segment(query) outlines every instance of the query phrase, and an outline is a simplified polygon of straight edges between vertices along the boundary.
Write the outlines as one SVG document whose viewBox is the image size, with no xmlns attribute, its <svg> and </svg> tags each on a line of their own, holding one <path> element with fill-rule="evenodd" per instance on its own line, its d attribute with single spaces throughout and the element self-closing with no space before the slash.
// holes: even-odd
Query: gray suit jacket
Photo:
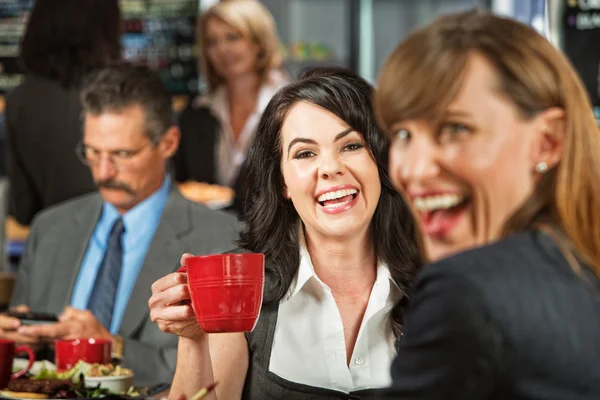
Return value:
<svg viewBox="0 0 600 400">
<path fill-rule="evenodd" d="M 170 195 L 128 303 L 120 330 L 124 343 L 124 365 L 133 369 L 135 376 L 134 385 L 147 385 L 172 381 L 176 364 L 177 336 L 163 333 L 149 318 L 148 301 L 151 295 L 151 284 L 159 278 L 177 269 L 179 257 L 185 252 L 196 254 L 222 253 L 234 248 L 240 226 L 234 216 L 207 208 L 184 199 L 177 190 L 173 189 Z M 26 304 L 34 311 L 59 314 L 70 301 L 75 282 L 90 238 L 100 216 L 102 205 L 102 198 L 95 193 L 82 196 L 43 211 L 34 220 L 24 255 L 21 262 L 11 305 Z"/>
</svg>

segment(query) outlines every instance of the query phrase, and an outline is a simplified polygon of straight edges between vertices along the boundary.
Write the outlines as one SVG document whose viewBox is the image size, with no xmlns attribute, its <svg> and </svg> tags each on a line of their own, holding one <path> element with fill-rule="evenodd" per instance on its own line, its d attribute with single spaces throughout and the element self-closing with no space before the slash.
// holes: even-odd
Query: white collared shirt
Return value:
<svg viewBox="0 0 600 400">
<path fill-rule="evenodd" d="M 215 162 L 216 180 L 218 184 L 231 187 L 234 185 L 240 167 L 245 160 L 248 148 L 253 138 L 263 112 L 270 100 L 281 87 L 288 82 L 280 71 L 274 70 L 259 90 L 255 111 L 247 119 L 236 142 L 231 126 L 230 112 L 225 86 L 220 86 L 211 95 L 200 97 L 196 104 L 200 106 L 208 106 L 219 122 L 219 129 L 215 148 L 216 154 Z"/>
<path fill-rule="evenodd" d="M 296 278 L 292 283 L 286 297 L 280 302 L 269 367 L 270 371 L 287 380 L 307 385 L 346 392 L 370 388 L 388 387 L 391 383 L 390 366 L 396 353 L 394 346 L 395 338 L 391 328 L 390 311 L 401 296 L 400 290 L 392 280 L 387 266 L 381 263 L 377 266 L 377 275 L 349 365 L 347 363 L 345 340 L 342 320 L 331 291 L 317 276 L 305 245 L 301 243 L 300 265 Z"/>
</svg>

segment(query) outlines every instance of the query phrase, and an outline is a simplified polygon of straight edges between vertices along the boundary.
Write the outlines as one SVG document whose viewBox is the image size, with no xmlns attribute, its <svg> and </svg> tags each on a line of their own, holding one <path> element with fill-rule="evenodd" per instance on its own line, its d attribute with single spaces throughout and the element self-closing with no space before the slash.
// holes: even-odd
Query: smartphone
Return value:
<svg viewBox="0 0 600 400">
<path fill-rule="evenodd" d="M 33 312 L 21 312 L 9 311 L 7 315 L 15 318 L 20 319 L 22 324 L 25 325 L 51 324 L 52 323 L 58 322 L 58 317 L 55 315 L 47 313 Z"/>
</svg>

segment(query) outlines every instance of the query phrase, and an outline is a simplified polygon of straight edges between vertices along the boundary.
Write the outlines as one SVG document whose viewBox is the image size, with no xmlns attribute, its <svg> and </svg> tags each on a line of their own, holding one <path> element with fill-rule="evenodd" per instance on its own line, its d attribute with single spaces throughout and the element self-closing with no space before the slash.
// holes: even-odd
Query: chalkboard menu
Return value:
<svg viewBox="0 0 600 400">
<path fill-rule="evenodd" d="M 19 44 L 24 33 L 28 16 L 33 4 L 33 0 L 0 0 L 0 93 L 3 93 L 18 85 L 22 79 L 22 75 L 17 65 L 17 58 L 19 50 Z"/>
<path fill-rule="evenodd" d="M 563 44 L 564 50 L 580 74 L 589 92 L 590 97 L 595 111 L 596 117 L 600 122 L 600 0 L 565 0 L 567 4 L 565 11 L 563 20 L 564 32 Z"/>
<path fill-rule="evenodd" d="M 197 54 L 195 42 L 195 26 L 199 7 L 198 0 L 121 0 L 121 7 L 124 20 L 124 28 L 125 32 L 122 38 L 125 60 L 143 64 L 157 71 L 169 91 L 174 94 L 193 94 L 198 90 L 197 67 Z"/>
</svg>

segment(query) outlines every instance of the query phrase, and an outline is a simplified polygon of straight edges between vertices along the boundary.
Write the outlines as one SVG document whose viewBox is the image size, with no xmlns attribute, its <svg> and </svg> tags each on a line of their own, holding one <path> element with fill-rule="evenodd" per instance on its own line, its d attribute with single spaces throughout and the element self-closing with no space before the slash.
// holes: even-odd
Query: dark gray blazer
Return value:
<svg viewBox="0 0 600 400">
<path fill-rule="evenodd" d="M 597 278 L 586 268 L 578 276 L 550 237 L 540 232 L 524 232 L 487 246 L 455 256 L 426 267 L 418 280 L 407 318 L 404 336 L 392 368 L 393 387 L 386 398 L 405 399 L 510 399 L 585 400 L 600 399 L 600 286 Z"/>
<path fill-rule="evenodd" d="M 186 252 L 198 254 L 222 253 L 236 247 L 234 243 L 238 236 L 239 224 L 234 217 L 226 213 L 211 210 L 203 206 L 184 199 L 177 190 L 173 189 L 170 195 L 126 309 L 120 331 L 124 341 L 124 364 L 135 371 L 135 385 L 146 385 L 172 381 L 176 364 L 177 336 L 163 333 L 149 318 L 148 301 L 151 295 L 151 284 L 159 278 L 176 270 L 180 256 Z M 102 198 L 95 192 L 44 210 L 35 218 L 20 267 L 11 305 L 26 304 L 34 311 L 59 314 L 70 301 L 74 285 L 90 238 L 101 213 Z"/>
</svg>

